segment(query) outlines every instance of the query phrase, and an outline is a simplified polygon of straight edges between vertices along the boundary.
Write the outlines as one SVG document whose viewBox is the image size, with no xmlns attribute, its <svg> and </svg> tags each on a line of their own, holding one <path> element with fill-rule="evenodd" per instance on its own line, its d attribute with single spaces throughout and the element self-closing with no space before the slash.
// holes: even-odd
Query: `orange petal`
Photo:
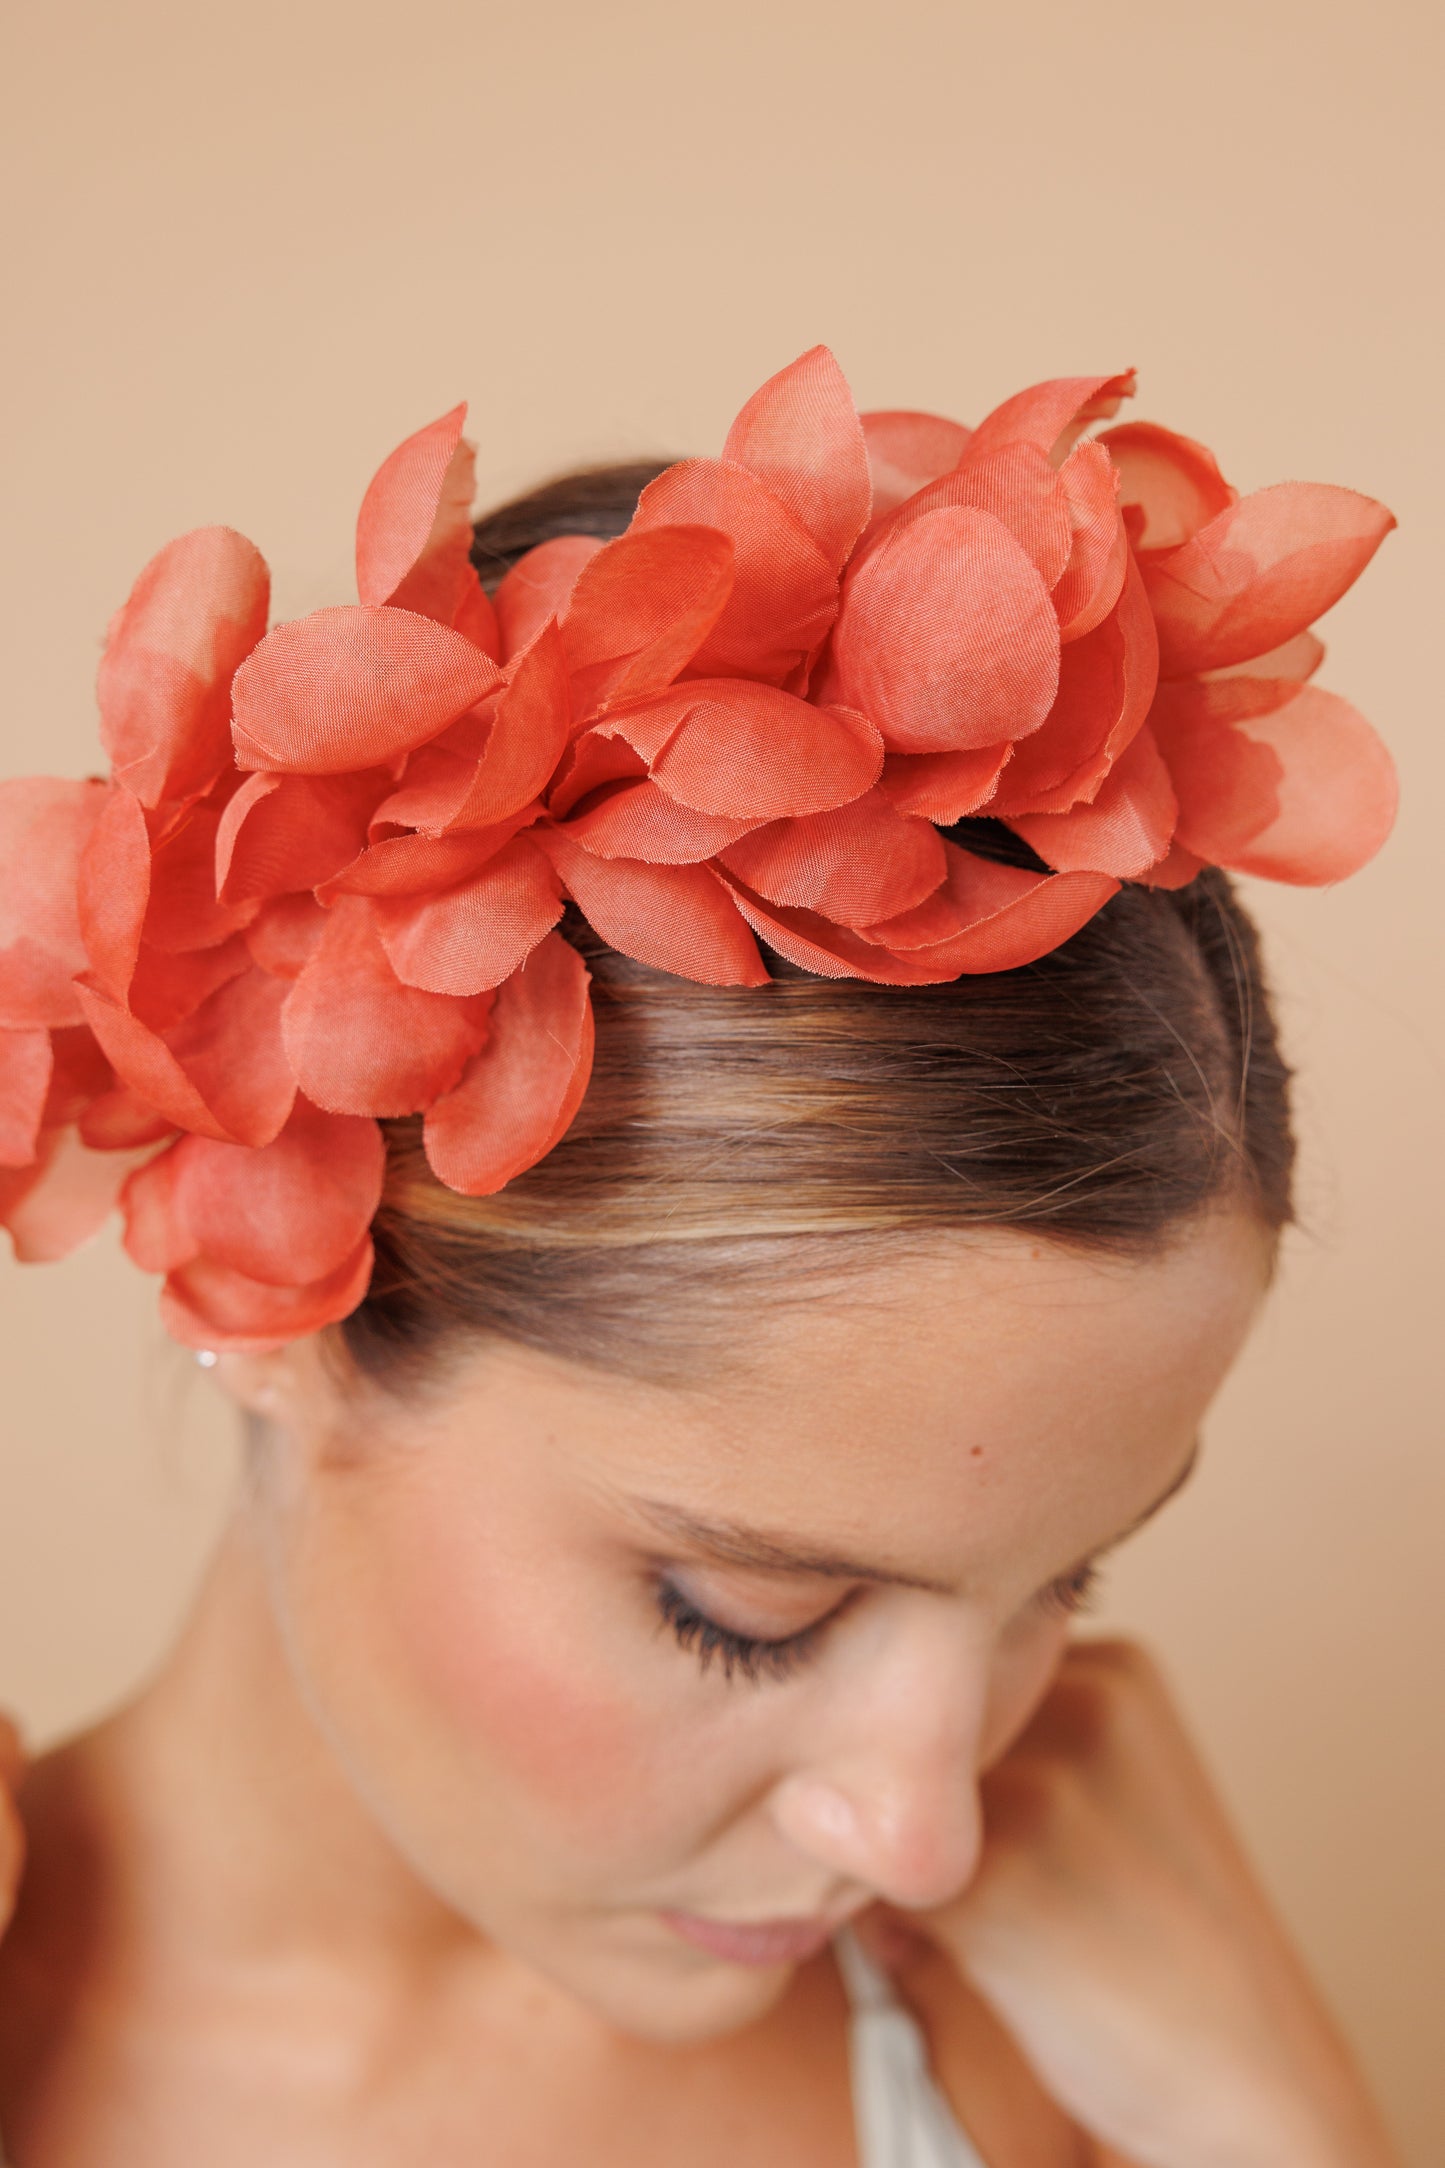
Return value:
<svg viewBox="0 0 1445 2168">
<path fill-rule="evenodd" d="M 624 534 L 603 547 L 581 570 L 560 627 L 577 715 L 586 716 L 608 701 L 642 697 L 669 684 L 689 663 L 717 623 L 733 586 L 733 546 L 727 535 L 706 526 L 664 526 Z"/>
<path fill-rule="evenodd" d="M 43 1126 L 47 1129 L 56 1129 L 82 1122 L 91 1106 L 115 1087 L 115 1075 L 87 1026 L 52 1030 L 50 1035 L 53 1067 Z"/>
<path fill-rule="evenodd" d="M 251 959 L 247 942 L 239 936 L 212 949 L 172 954 L 142 945 L 125 1004 L 151 1031 L 166 1034 L 191 1015 L 223 985 L 247 969 Z"/>
<path fill-rule="evenodd" d="M 393 970 L 405 985 L 451 996 L 471 996 L 496 987 L 517 970 L 562 914 L 561 882 L 551 861 L 526 834 L 511 840 L 472 877 L 441 894 L 383 899 L 376 905 L 376 925 Z"/>
<path fill-rule="evenodd" d="M 987 860 L 944 840 L 949 871 L 942 888 L 913 914 L 869 929 L 870 939 L 883 942 L 927 971 L 930 980 L 1020 967 L 1059 947 L 1100 909 L 1120 885 L 1114 877 L 1090 871 L 1041 875 Z"/>
<path fill-rule="evenodd" d="M 256 904 L 248 900 L 219 901 L 216 882 L 219 830 L 224 813 L 212 804 L 200 803 L 192 806 L 151 853 L 149 897 L 142 931 L 145 942 L 175 954 L 219 945 L 245 926 L 255 914 Z"/>
<path fill-rule="evenodd" d="M 1019 441 L 1035 444 L 1060 465 L 1082 430 L 1095 420 L 1112 417 L 1123 399 L 1132 396 L 1136 385 L 1133 370 L 1109 377 L 1070 378 L 1045 381 L 1010 397 L 985 417 L 974 432 L 968 451 L 971 457 L 1005 444 Z"/>
<path fill-rule="evenodd" d="M 564 617 L 574 588 L 585 565 L 605 546 L 599 538 L 586 535 L 563 535 L 541 543 L 521 557 L 505 575 L 495 591 L 494 604 L 501 635 L 501 655 L 508 662 L 528 647 L 547 619 Z"/>
<path fill-rule="evenodd" d="M 501 682 L 499 668 L 460 634 L 424 616 L 394 608 L 355 607 L 320 610 L 276 627 L 237 673 L 234 685 L 234 734 L 237 762 L 242 768 L 328 774 L 383 765 L 434 737 Z"/>
<path fill-rule="evenodd" d="M 839 572 L 871 515 L 871 481 L 865 436 L 846 380 L 830 350 L 820 344 L 771 378 L 748 400 L 733 423 L 724 447 L 723 460 L 753 472 L 814 539 L 835 573 Z"/>
<path fill-rule="evenodd" d="M 698 864 L 747 833 L 753 821 L 700 812 L 673 799 L 655 782 L 645 779 L 608 787 L 588 797 L 567 821 L 565 833 L 596 855 L 606 858 L 634 858 L 653 864 Z"/>
<path fill-rule="evenodd" d="M 346 1263 L 328 1277 L 305 1287 L 271 1287 L 201 1257 L 168 1276 L 160 1297 L 160 1313 L 167 1332 L 182 1345 L 200 1349 L 263 1353 L 320 1330 L 349 1316 L 365 1297 L 373 1270 L 373 1250 L 369 1236 Z"/>
<path fill-rule="evenodd" d="M 1090 440 L 1077 445 L 1058 472 L 1072 522 L 1069 561 L 1052 593 L 1062 639 L 1068 643 L 1084 636 L 1101 623 L 1117 603 L 1126 578 L 1129 555 L 1126 529 L 1116 500 L 1117 477 L 1106 453 Z"/>
<path fill-rule="evenodd" d="M 318 889 L 318 899 L 327 905 L 343 894 L 403 897 L 449 889 L 474 874 L 512 840 L 518 829 L 535 817 L 536 807 L 492 828 L 435 836 L 410 834 L 387 838 L 369 846 L 341 873 Z"/>
<path fill-rule="evenodd" d="M 384 462 L 365 492 L 356 529 L 357 592 L 362 605 L 390 604 L 453 625 L 469 584 L 476 585 L 468 559 L 472 538 L 470 511 L 474 490 L 474 451 L 460 436 L 467 412 L 465 402 L 403 442 Z"/>
<path fill-rule="evenodd" d="M 965 752 L 914 755 L 889 753 L 877 787 L 901 813 L 919 815 L 944 826 L 984 808 L 994 796 L 1016 749 L 1006 745 Z"/>
<path fill-rule="evenodd" d="M 40 1156 L 35 1166 L 0 1174 L 0 1222 L 8 1229 L 18 1262 L 52 1262 L 65 1257 L 98 1232 L 115 1208 L 121 1188 L 135 1165 L 135 1154 L 90 1151 L 71 1128 L 50 1132 L 42 1138 Z"/>
<path fill-rule="evenodd" d="M 1079 804 L 1067 811 L 1016 817 L 1008 823 L 1056 872 L 1093 871 L 1134 879 L 1162 860 L 1170 847 L 1180 811 L 1167 769 L 1148 726 L 1141 728 L 1115 763 L 1092 801 Z"/>
<path fill-rule="evenodd" d="M 1328 485 L 1283 483 L 1238 500 L 1178 548 L 1145 558 L 1141 567 L 1159 632 L 1162 673 L 1169 678 L 1225 667 L 1265 653 L 1303 631 L 1354 583 L 1395 521 L 1383 505 L 1352 491 Z"/>
<path fill-rule="evenodd" d="M 1151 422 L 1132 422 L 1102 433 L 1097 442 L 1106 449 L 1120 475 L 1119 501 L 1136 551 L 1177 547 L 1237 500 L 1237 493 L 1222 476 L 1211 452 L 1203 445 Z"/>
<path fill-rule="evenodd" d="M 424 1124 L 425 1152 L 435 1175 L 450 1188 L 466 1195 L 490 1195 L 544 1156 L 568 1129 L 586 1090 L 593 1056 L 593 1017 L 588 989 L 590 976 L 576 951 L 561 936 L 549 934 L 498 991 L 487 1045 L 469 1067 L 457 1088 L 430 1108 Z"/>
<path fill-rule="evenodd" d="M 1052 589 L 1065 571 L 1073 544 L 1070 505 L 1061 475 L 1038 447 L 1023 443 L 1002 446 L 975 459 L 971 457 L 905 501 L 888 521 L 875 524 L 850 566 L 849 583 L 886 537 L 929 512 L 951 506 L 967 506 L 990 514 L 1009 530 L 1034 565 L 1046 587 Z"/>
<path fill-rule="evenodd" d="M 186 1256 L 172 1256 L 160 1269 L 170 1270 L 195 1255 L 273 1287 L 299 1287 L 321 1280 L 353 1260 L 381 1200 L 386 1149 L 375 1121 L 324 1113 L 300 1097 L 286 1126 L 269 1146 L 255 1151 L 198 1138 L 183 1138 L 166 1157 L 170 1173 L 169 1213 L 192 1243 Z"/>
<path fill-rule="evenodd" d="M 266 900 L 317 887 L 352 862 L 364 845 L 371 813 L 390 787 L 386 770 L 316 777 L 258 772 L 248 776 L 221 814 L 215 845 L 215 875 L 219 893 L 227 903 Z"/>
<path fill-rule="evenodd" d="M 1211 710 L 1212 687 L 1162 687 L 1153 722 L 1180 801 L 1179 840 L 1202 860 L 1241 872 L 1302 885 L 1318 885 L 1343 879 L 1367 862 L 1388 837 L 1396 812 L 1397 786 L 1392 759 L 1369 724 L 1347 702 L 1314 686 L 1304 686 L 1288 704 L 1236 723 L 1221 721 Z"/>
<path fill-rule="evenodd" d="M 19 1030 L 74 1024 L 81 1014 L 71 981 L 88 963 L 76 902 L 81 854 L 107 794 L 103 784 L 37 777 L 0 783 L 0 1028 Z"/>
<path fill-rule="evenodd" d="M 868 456 L 873 496 L 873 517 L 875 521 L 940 476 L 957 467 L 969 443 L 972 432 L 962 424 L 928 413 L 900 410 L 866 412 L 860 418 Z"/>
<path fill-rule="evenodd" d="M 224 526 L 196 530 L 167 545 L 144 569 L 124 606 L 111 621 L 97 684 L 102 736 L 116 778 L 152 809 L 163 800 L 201 795 L 231 762 L 230 689 L 233 673 L 265 633 L 270 580 L 264 561 L 246 539 Z"/>
<path fill-rule="evenodd" d="M 80 1115 L 77 1125 L 81 1140 L 92 1149 L 104 1151 L 130 1150 L 164 1141 L 174 1134 L 173 1125 L 126 1086 L 119 1086 L 95 1096 Z"/>
<path fill-rule="evenodd" d="M 713 527 L 728 536 L 734 545 L 734 585 L 720 619 L 689 667 L 697 677 L 743 677 L 779 684 L 807 662 L 825 637 L 838 609 L 837 579 L 830 561 L 788 507 L 747 469 L 720 461 L 690 460 L 671 467 L 644 490 L 629 533 L 677 525 Z"/>
<path fill-rule="evenodd" d="M 124 1000 L 135 971 L 149 897 L 151 842 L 145 815 L 138 800 L 123 785 L 110 787 L 80 858 L 77 885 L 79 923 L 92 976 L 113 999 Z"/>
<path fill-rule="evenodd" d="M 245 942 L 255 963 L 276 977 L 295 980 L 313 953 L 329 921 L 327 912 L 308 893 L 280 898 L 265 906 L 246 931 Z"/>
<path fill-rule="evenodd" d="M 283 1013 L 283 1037 L 293 1073 L 306 1096 L 327 1111 L 385 1118 L 421 1111 L 454 1086 L 467 1063 L 486 1041 L 490 993 L 462 1000 L 406 986 L 397 978 L 383 946 L 372 901 L 362 897 L 341 897 L 332 908 L 323 938 L 290 990 Z"/>
<path fill-rule="evenodd" d="M 802 818 L 777 821 L 755 831 L 721 854 L 723 866 L 752 892 L 772 903 L 815 910 L 844 925 L 857 928 L 912 909 L 936 889 L 947 873 L 943 842 L 931 821 L 901 815 L 876 788 L 851 804 Z"/>
<path fill-rule="evenodd" d="M 756 821 L 818 811 L 853 799 L 871 786 L 881 771 L 884 749 L 872 722 L 845 707 L 820 707 L 774 687 L 735 680 L 691 680 L 653 699 L 609 716 L 596 731 L 624 738 L 650 765 L 653 777 L 674 798 L 700 812 Z"/>
<path fill-rule="evenodd" d="M 262 1145 L 275 1136 L 286 1119 L 296 1089 L 280 1043 L 279 1012 L 286 985 L 256 968 L 232 977 L 187 1018 L 162 1036 L 92 982 L 78 981 L 88 1023 L 119 1077 L 173 1126 L 222 1141 Z"/>
<path fill-rule="evenodd" d="M 50 1035 L 46 1029 L 13 1030 L 0 1028 L 0 1168 L 17 1168 L 32 1165 L 37 1157 L 41 1124 L 50 1089 L 53 1063 Z"/>
<path fill-rule="evenodd" d="M 637 861 L 597 858 L 558 830 L 538 830 L 538 840 L 556 865 L 568 891 L 597 932 L 615 949 L 649 965 L 702 983 L 760 985 L 767 982 L 766 967 L 723 882 L 709 867 L 689 865 L 654 866 Z"/>
<path fill-rule="evenodd" d="M 1124 592 L 1115 611 L 1090 633 L 1063 646 L 1057 699 L 1041 729 L 1017 743 L 990 812 L 1001 816 L 1059 812 L 1094 795 L 1112 765 L 1144 723 L 1157 685 L 1157 641 L 1141 578 L 1131 560 Z"/>
<path fill-rule="evenodd" d="M 177 1177 L 183 1165 L 182 1148 L 204 1140 L 183 1138 L 129 1174 L 119 1197 L 125 1225 L 122 1245 L 134 1263 L 145 1271 L 165 1273 L 200 1255 L 200 1243 L 176 1206 Z M 213 1146 L 218 1151 L 237 1147 Z"/>
<path fill-rule="evenodd" d="M 468 564 L 461 577 L 459 598 L 451 619 L 452 627 L 492 659 L 500 662 L 502 655 L 501 632 L 492 600 L 483 587 L 475 568 Z"/>
<path fill-rule="evenodd" d="M 517 815 L 545 790 L 565 749 L 572 721 L 566 656 L 557 627 L 550 622 L 508 669 L 508 680 L 498 694 L 452 729 L 444 742 L 425 747 L 410 762 L 401 788 L 377 809 L 376 824 L 388 822 L 436 833 L 447 829 L 484 829 Z"/>
<path fill-rule="evenodd" d="M 1055 697 L 1059 665 L 1059 632 L 1047 589 L 1022 547 L 998 520 L 971 507 L 939 508 L 892 530 L 850 582 L 834 637 L 826 692 L 871 717 L 891 751 L 919 753 L 978 749 L 1023 737 L 1043 721 Z"/>
</svg>

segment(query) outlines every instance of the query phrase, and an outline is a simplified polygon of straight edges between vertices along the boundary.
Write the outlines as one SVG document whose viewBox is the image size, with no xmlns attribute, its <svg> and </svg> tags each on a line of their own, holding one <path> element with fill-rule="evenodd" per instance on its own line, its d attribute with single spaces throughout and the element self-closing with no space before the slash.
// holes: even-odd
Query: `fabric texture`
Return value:
<svg viewBox="0 0 1445 2168">
<path fill-rule="evenodd" d="M 467 1196 L 495 1193 L 558 1145 L 585 1096 L 594 1047 L 588 972 L 557 927 L 569 902 L 614 949 L 694 982 L 767 989 L 766 949 L 815 974 L 913 986 L 1024 966 L 1074 936 L 1126 880 L 1177 888 L 1207 864 L 1306 885 L 1343 879 L 1380 847 L 1395 815 L 1395 771 L 1368 722 L 1311 680 L 1324 651 L 1309 626 L 1351 586 L 1394 521 L 1382 506 L 1345 488 L 1287 482 L 1240 498 L 1204 446 L 1153 423 L 1112 423 L 1133 374 L 1051 380 L 1008 398 L 976 426 L 903 410 L 859 416 L 834 357 L 819 346 L 771 378 L 743 406 L 718 457 L 684 460 L 651 482 L 619 539 L 562 535 L 521 558 L 490 599 L 470 561 L 474 456 L 460 405 L 396 448 L 365 490 L 356 530 L 357 600 L 268 628 L 269 575 L 254 545 L 224 526 L 197 530 L 158 552 L 111 623 L 97 683 L 106 780 L 23 779 L 0 785 L 0 1218 L 22 1260 L 61 1257 L 120 1208 L 130 1255 L 162 1276 L 166 1325 L 192 1347 L 269 1348 L 342 1319 L 366 1296 L 386 1120 L 419 1115 L 436 1179 Z M 1032 870 L 969 851 L 945 830 L 973 814 L 997 819 L 1032 847 Z"/>
</svg>

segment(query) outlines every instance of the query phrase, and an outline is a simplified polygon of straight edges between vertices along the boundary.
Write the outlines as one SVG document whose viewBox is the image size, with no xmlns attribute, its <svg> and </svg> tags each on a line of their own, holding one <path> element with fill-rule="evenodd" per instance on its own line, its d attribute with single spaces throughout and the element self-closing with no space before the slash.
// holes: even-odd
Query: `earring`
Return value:
<svg viewBox="0 0 1445 2168">
<path fill-rule="evenodd" d="M 208 1349 L 203 1349 L 195 1352 L 195 1361 L 202 1369 L 209 1369 L 215 1367 L 218 1361 L 218 1355 L 216 1351 Z"/>
</svg>

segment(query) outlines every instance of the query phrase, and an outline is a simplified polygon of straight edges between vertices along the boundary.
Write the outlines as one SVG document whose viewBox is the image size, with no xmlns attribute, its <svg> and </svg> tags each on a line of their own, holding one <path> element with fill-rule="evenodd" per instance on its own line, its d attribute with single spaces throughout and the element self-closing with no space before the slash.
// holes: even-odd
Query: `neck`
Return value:
<svg viewBox="0 0 1445 2168">
<path fill-rule="evenodd" d="M 264 1562 L 244 1516 L 237 1517 L 216 1554 L 186 1628 L 161 1673 L 135 1702 L 76 1749 L 80 1822 L 88 1826 L 85 1848 L 128 1921 L 144 1914 L 148 1940 L 165 1939 L 167 1925 L 213 1957 L 234 1960 L 313 1956 L 368 1971 L 457 1956 L 480 1940 L 414 1876 L 358 1801 L 298 1691 L 268 1595 Z"/>
</svg>

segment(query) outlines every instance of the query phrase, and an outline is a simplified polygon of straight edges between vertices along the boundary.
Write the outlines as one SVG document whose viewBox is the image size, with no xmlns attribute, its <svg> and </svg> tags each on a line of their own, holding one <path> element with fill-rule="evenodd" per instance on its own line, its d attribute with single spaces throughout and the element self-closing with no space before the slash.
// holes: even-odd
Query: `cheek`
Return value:
<svg viewBox="0 0 1445 2168">
<path fill-rule="evenodd" d="M 1069 1623 L 1062 1618 L 1042 1620 L 1012 1641 L 1006 1641 L 998 1651 L 990 1681 L 986 1714 L 980 1742 L 980 1774 L 1001 1760 L 1042 1702 L 1059 1668 L 1068 1641 Z"/>
</svg>

